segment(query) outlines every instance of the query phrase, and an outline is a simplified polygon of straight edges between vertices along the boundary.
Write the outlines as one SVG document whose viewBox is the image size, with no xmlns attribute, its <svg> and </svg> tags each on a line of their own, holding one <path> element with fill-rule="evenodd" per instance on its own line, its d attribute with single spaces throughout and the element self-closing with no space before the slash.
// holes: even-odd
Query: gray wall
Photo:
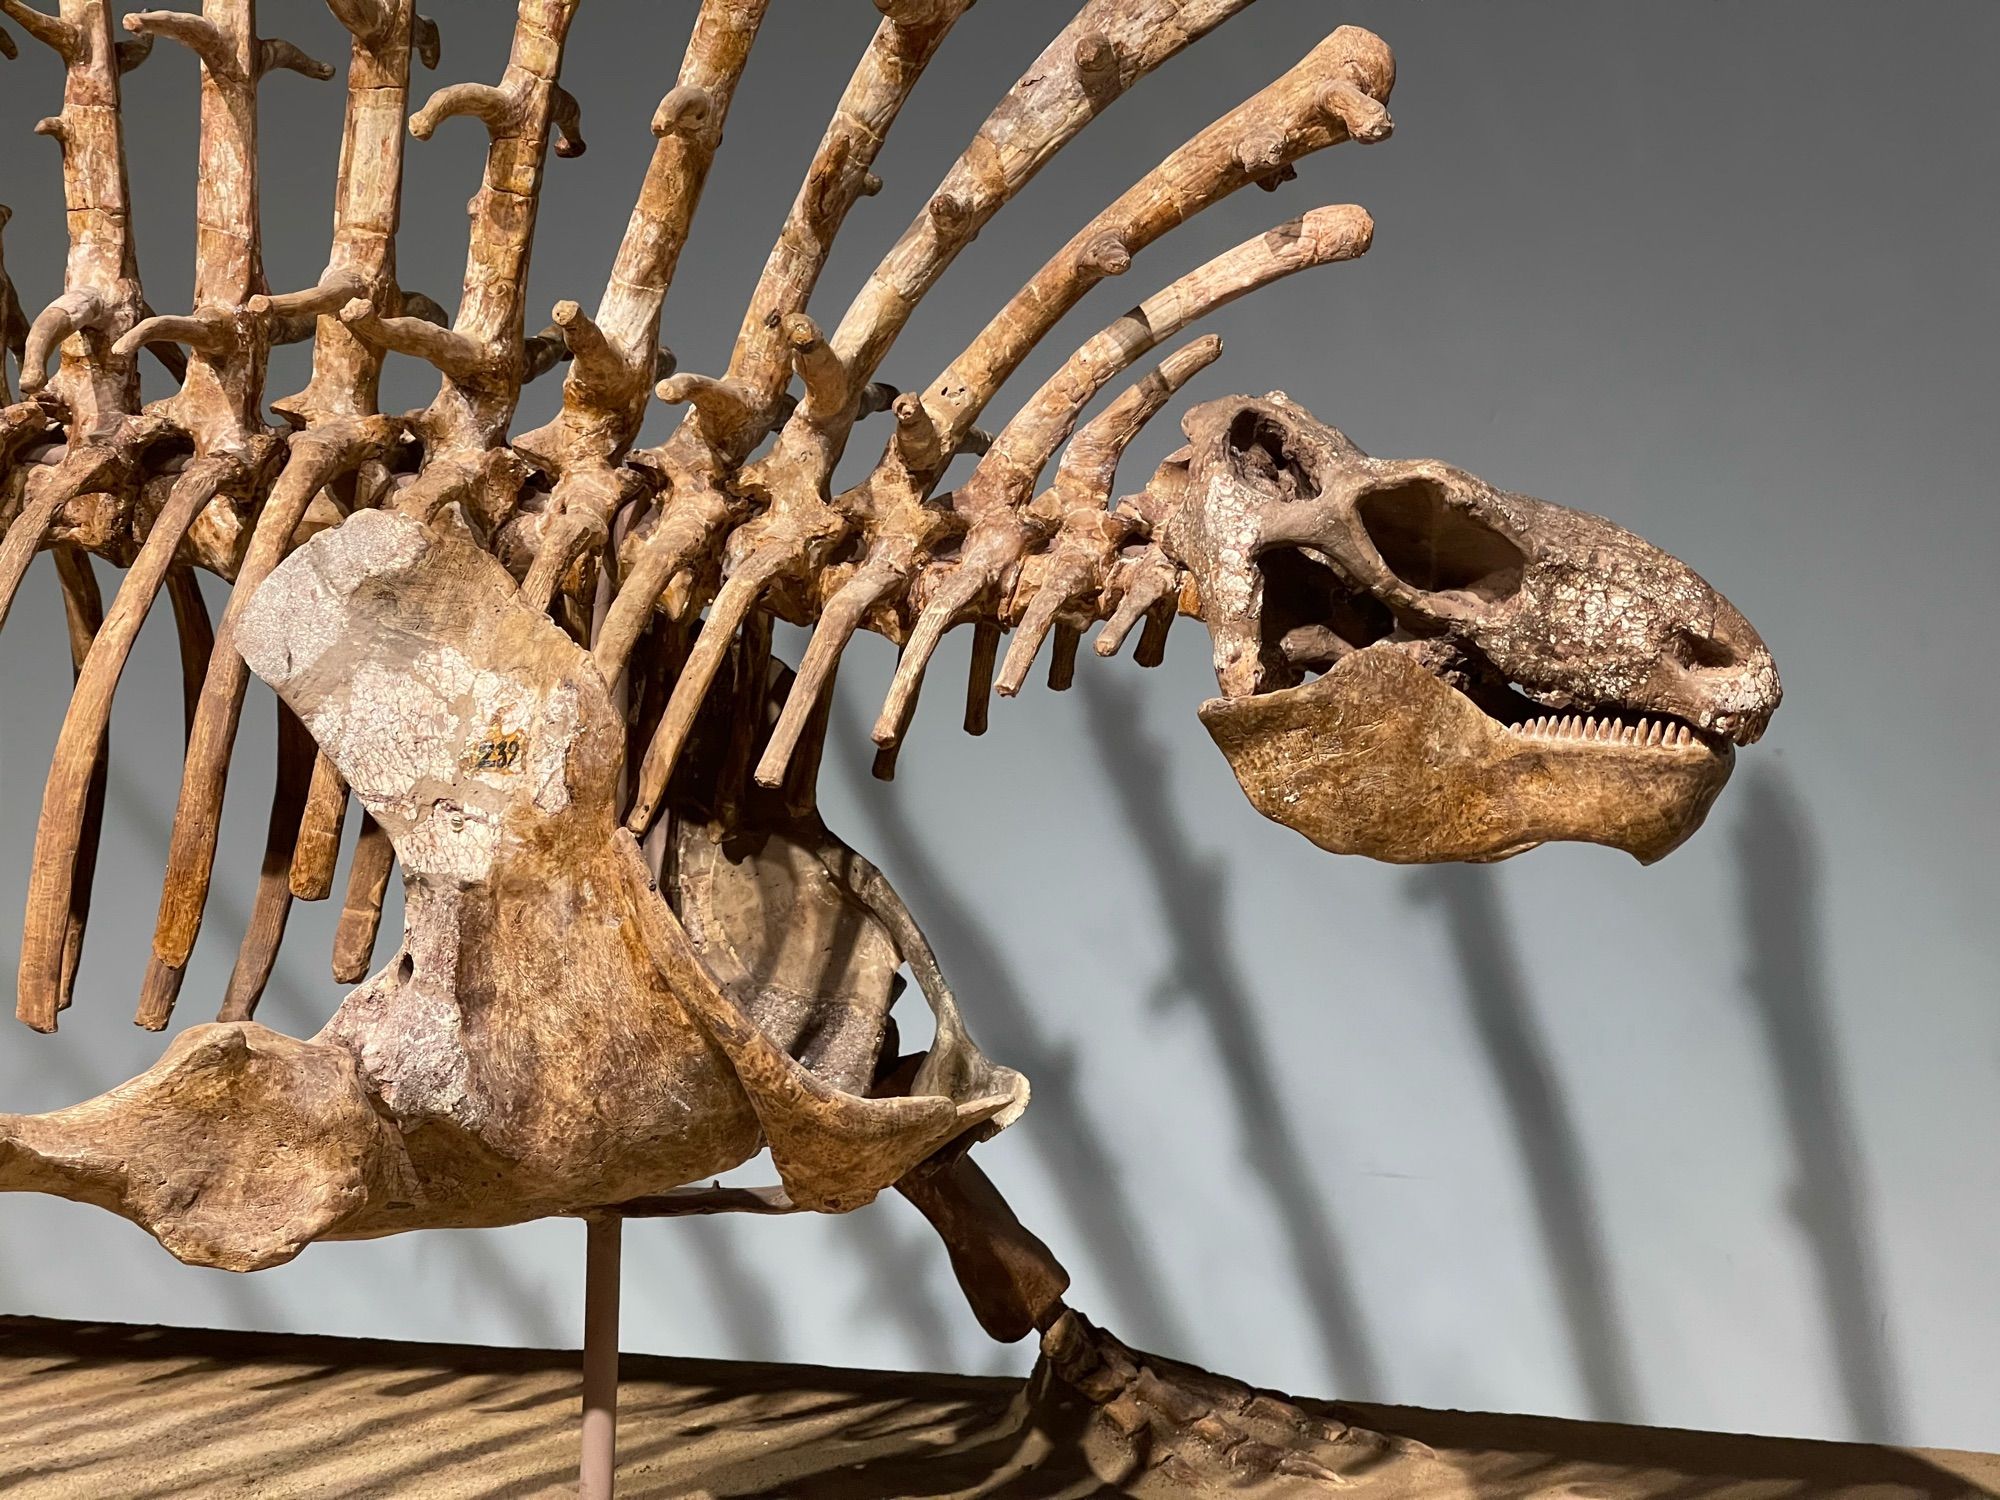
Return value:
<svg viewBox="0 0 2000 1500">
<path fill-rule="evenodd" d="M 1868 5 L 1265 4 L 1158 74 L 1084 136 L 965 255 L 883 370 L 904 385 L 925 380 L 1088 211 L 1343 20 L 1379 29 L 1401 59 L 1392 142 L 1315 158 L 1277 200 L 1247 193 L 1163 243 L 1072 321 L 1077 338 L 1199 259 L 1315 202 L 1359 200 L 1379 221 L 1374 253 L 1234 307 L 1213 321 L 1230 350 L 1193 394 L 1282 387 L 1382 455 L 1440 454 L 1503 484 L 1601 511 L 1690 560 L 1745 608 L 1778 653 L 1790 700 L 1698 840 L 1654 870 L 1597 848 L 1551 848 L 1500 868 L 1409 872 L 1331 858 L 1249 812 L 1193 716 L 1212 680 L 1193 628 L 1156 673 L 1085 657 L 1074 692 L 998 703 L 983 741 L 956 730 L 956 639 L 891 787 L 868 780 L 863 741 L 890 655 L 872 638 L 852 652 L 825 789 L 831 819 L 903 885 L 990 1050 L 1033 1075 L 1036 1107 L 981 1158 L 1076 1272 L 1076 1303 L 1136 1342 L 1281 1386 L 1434 1405 L 1613 1416 L 1662 1423 L 2000 1448 L 2000 1153 L 2000 946 L 1993 917 L 1996 500 L 1991 79 L 2000 15 L 1988 4 Z M 570 1222 L 313 1249 L 291 1267 L 246 1278 L 178 1267 L 136 1230 L 93 1210 L 22 1198 L 0 1207 L 0 1308 L 51 1315 L 551 1344 L 578 1330 L 582 1231 Z M 629 1232 L 627 1344 L 638 1350 L 985 1370 L 1025 1365 L 978 1335 L 924 1226 L 900 1203 L 833 1221 L 643 1224 Z M 164 610 L 142 641 L 115 714 L 113 808 L 82 994 L 58 1038 L 0 1037 L 0 1104 L 26 1110 L 68 1103 L 148 1064 L 160 1043 L 129 1026 L 179 767 L 177 667 Z M 777 0 L 668 314 L 684 368 L 712 371 L 873 7 Z M 586 103 L 590 155 L 552 166 L 532 302 L 596 295 L 630 202 L 691 3 L 587 7 L 566 74 Z M 998 95 L 1070 9 L 1062 0 L 988 0 L 965 21 L 880 162 L 887 190 L 856 213 L 817 308 L 830 319 Z M 38 565 L 0 642 L 0 913 L 19 911 L 40 785 L 68 686 L 52 572 Z M 149 295 L 174 310 L 189 280 L 194 65 L 166 46 L 129 83 Z M 266 86 L 269 265 L 279 287 L 310 282 L 323 261 L 339 89 L 282 75 Z M 0 199 L 17 207 L 7 258 L 31 306 L 58 285 L 61 224 L 53 148 L 27 131 L 56 105 L 57 74 L 38 49 L 0 70 Z M 461 120 L 411 152 L 405 283 L 451 299 L 481 134 Z M 183 1025 L 222 990 L 260 845 L 270 749 L 268 694 L 257 688 L 224 837 L 237 879 L 217 896 L 185 993 Z M 325 971 L 330 913 L 302 910 L 264 1018 L 309 1032 L 339 998 Z M 448 79 L 493 77 L 504 51 L 504 6 L 439 0 Z M 269 25 L 330 58 L 341 50 L 319 6 L 268 4 Z M 1133 456 L 1132 483 L 1174 442 L 1164 421 Z M 391 399 L 417 404 L 429 383 L 404 361 Z"/>
</svg>

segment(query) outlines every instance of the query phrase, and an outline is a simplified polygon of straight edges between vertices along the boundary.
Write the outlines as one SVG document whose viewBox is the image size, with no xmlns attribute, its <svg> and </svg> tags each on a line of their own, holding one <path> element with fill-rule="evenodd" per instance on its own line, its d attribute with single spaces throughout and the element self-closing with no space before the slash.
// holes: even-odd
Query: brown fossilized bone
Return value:
<svg viewBox="0 0 2000 1500">
<path fill-rule="evenodd" d="M 1023 1111 L 1027 1082 L 981 1055 L 918 924 L 881 873 L 820 823 L 813 793 L 841 653 L 864 630 L 902 648 L 872 735 L 888 778 L 941 639 L 973 629 L 965 727 L 976 734 L 1048 647 L 1050 686 L 1068 687 L 1084 632 L 1153 666 L 1179 613 L 1208 625 L 1221 693 L 1200 714 L 1257 808 L 1330 849 L 1395 861 L 1499 858 L 1549 839 L 1593 839 L 1653 860 L 1690 835 L 1779 700 L 1771 658 L 1743 618 L 1682 564 L 1605 521 L 1498 490 L 1444 463 L 1376 460 L 1281 396 L 1210 401 L 1187 416 L 1188 447 L 1114 503 L 1120 454 L 1222 348 L 1212 335 L 1158 352 L 1211 310 L 1282 278 L 1366 253 L 1373 222 L 1353 204 L 1307 208 L 1150 294 L 1089 338 L 990 433 L 976 426 L 1009 377 L 1089 290 L 1195 214 L 1250 184 L 1277 190 L 1311 152 L 1386 139 L 1395 63 L 1378 37 L 1344 26 L 1253 97 L 1197 131 L 1074 233 L 943 371 L 902 388 L 878 380 L 909 317 L 977 232 L 1092 118 L 1251 0 L 1082 0 L 837 318 L 810 311 L 816 284 L 888 132 L 972 0 L 889 0 L 784 218 L 723 371 L 675 372 L 660 312 L 768 0 L 702 0 L 611 277 L 593 313 L 566 299 L 536 335 L 522 300 L 547 159 L 583 150 L 579 102 L 558 79 L 578 0 L 523 0 L 500 81 L 451 83 L 410 112 L 411 61 L 437 65 L 439 34 L 406 0 L 327 0 L 352 40 L 330 256 L 316 285 L 272 292 L 259 254 L 257 92 L 271 71 L 335 72 L 259 31 L 255 0 L 115 16 L 107 0 L 0 0 L 0 15 L 56 56 L 62 107 L 40 128 L 62 152 L 70 248 L 62 287 L 23 304 L 0 263 L 0 618 L 40 552 L 54 555 L 78 673 L 33 848 L 16 1006 L 43 1033 L 77 995 L 115 689 L 139 627 L 163 592 L 177 615 L 188 694 L 187 756 L 138 1021 L 167 1026 L 206 910 L 233 742 L 253 673 L 280 695 L 280 771 L 251 918 L 217 1022 L 188 1028 L 142 1078 L 52 1115 L 0 1117 L 0 1188 L 52 1192 L 121 1212 L 185 1260 L 245 1270 L 283 1262 L 313 1240 L 582 1212 L 848 1211 L 893 1185 L 937 1227 L 979 1322 L 1000 1339 L 1045 1333 L 1039 1391 L 1085 1402 L 1123 1452 L 1182 1478 L 1213 1464 L 1290 1481 L 1329 1478 L 1363 1451 L 1287 1405 L 1130 1352 L 1065 1307 L 1066 1275 L 967 1154 Z M 195 282 L 188 312 L 157 316 L 141 294 L 123 163 L 118 79 L 163 37 L 199 69 L 202 131 Z M 400 286 L 394 253 L 406 137 L 479 127 L 490 137 L 456 310 Z M 295 900 L 321 900 L 344 889 L 333 971 L 354 988 L 312 1040 L 285 1038 L 252 1020 Z M 431 364 L 439 393 L 420 413 L 382 414 L 378 376 L 390 355 Z M 537 431 L 509 435 L 523 383 L 564 366 L 561 411 Z M 311 339 L 308 388 L 265 404 L 268 350 Z M 904 1056 L 893 1012 L 908 974 L 934 1014 L 932 1045 Z M 865 417 L 884 414 L 879 461 L 846 490 L 830 477 Z M 371 976 L 384 889 L 401 868 L 404 936 Z M 696 1186 L 765 1149 L 780 1183 L 756 1190 Z M 652 396 L 687 409 L 664 444 L 634 447 Z M 165 362 L 179 388 L 141 409 L 140 350 Z M 771 656 L 774 619 L 812 629 L 796 671 Z M 192 581 L 199 569 L 235 585 L 212 627 Z M 347 817 L 361 825 L 344 887 L 335 866 Z M 87 558 L 126 570 L 107 607 Z"/>
<path fill-rule="evenodd" d="M 1771 654 L 1740 614 L 1683 563 L 1603 519 L 1496 488 L 1441 462 L 1376 460 L 1281 396 L 1211 403 L 1188 414 L 1189 447 L 1170 459 L 1156 490 L 1178 497 L 1161 522 L 1168 548 L 1185 563 L 1213 641 L 1220 696 L 1201 715 L 1257 809 L 1332 850 L 1401 862 L 1502 858 L 1553 838 L 1604 842 L 1649 861 L 1667 854 L 1697 828 L 1733 768 L 1733 745 L 1759 738 L 1780 696 Z"/>
<path fill-rule="evenodd" d="M 762 831 L 754 854 L 723 849 L 690 828 L 681 856 L 707 941 L 698 947 L 657 892 L 639 845 L 614 819 L 624 727 L 587 655 L 476 545 L 391 512 L 370 511 L 308 543 L 269 579 L 239 619 L 234 641 L 253 669 L 276 687 L 395 848 L 406 889 L 406 936 L 390 963 L 344 1002 L 319 1036 L 303 1044 L 248 1022 L 195 1028 L 134 1085 L 68 1113 L 25 1122 L 1 1146 L 43 1187 L 65 1182 L 150 1229 L 181 1258 L 243 1270 L 287 1259 L 314 1238 L 372 1236 L 409 1228 L 500 1223 L 642 1197 L 735 1167 L 765 1142 L 794 1204 L 837 1211 L 860 1206 L 966 1130 L 1019 1114 L 1026 1085 L 972 1048 L 947 993 L 939 1005 L 940 1040 L 904 1092 L 872 1096 L 900 949 L 867 904 L 874 876 L 822 832 L 809 844 L 791 827 Z M 249 1128 L 217 1133 L 202 1126 L 223 1113 Z"/>
</svg>

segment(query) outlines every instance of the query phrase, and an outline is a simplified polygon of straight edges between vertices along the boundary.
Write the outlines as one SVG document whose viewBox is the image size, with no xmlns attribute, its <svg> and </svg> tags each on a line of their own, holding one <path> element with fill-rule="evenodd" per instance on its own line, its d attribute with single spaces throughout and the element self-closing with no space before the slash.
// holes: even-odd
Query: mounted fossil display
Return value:
<svg viewBox="0 0 2000 1500">
<path fill-rule="evenodd" d="M 1222 347 L 1201 336 L 1140 367 L 1209 311 L 1281 278 L 1364 254 L 1373 224 L 1355 205 L 1313 208 L 1210 260 L 1093 334 L 990 435 L 975 425 L 1022 361 L 1089 290 L 1191 216 L 1246 185 L 1279 188 L 1307 152 L 1388 137 L 1392 54 L 1372 33 L 1343 26 L 1265 89 L 1196 133 L 1073 235 L 928 385 L 892 389 L 875 379 L 913 311 L 979 230 L 1088 122 L 1251 0 L 1090 0 L 1007 94 L 836 323 L 815 322 L 809 298 L 890 126 L 970 0 L 876 0 L 882 15 L 778 233 L 724 371 L 676 374 L 660 314 L 766 0 L 703 0 L 611 278 L 593 314 L 568 300 L 531 336 L 523 300 L 545 158 L 584 150 L 578 101 L 557 79 L 577 0 L 523 0 L 501 81 L 450 84 L 408 113 L 411 59 L 436 65 L 439 33 L 404 0 L 327 0 L 353 39 L 330 259 L 317 286 L 272 293 L 259 256 L 257 89 L 274 69 L 326 80 L 336 70 L 258 32 L 255 0 L 113 17 L 106 0 L 0 1 L 0 13 L 55 54 L 66 74 L 61 110 L 38 127 L 62 149 L 70 249 L 62 292 L 29 317 L 0 271 L 0 333 L 18 365 L 19 399 L 0 384 L 0 619 L 40 551 L 60 577 L 78 674 L 41 803 L 20 961 L 19 1018 L 50 1033 L 74 996 L 104 802 L 109 710 L 137 631 L 163 591 L 178 623 L 188 687 L 185 766 L 138 1022 L 167 1026 L 203 919 L 234 736 L 252 672 L 279 694 L 278 784 L 249 927 L 216 1022 L 184 1029 L 147 1074 L 51 1115 L 0 1117 L 0 1188 L 49 1192 L 121 1213 L 186 1262 L 246 1271 L 283 1263 L 313 1241 L 594 1212 L 850 1211 L 893 1187 L 936 1226 L 980 1324 L 1003 1341 L 1043 1334 L 1042 1382 L 1074 1391 L 1145 1464 L 1330 1478 L 1352 1456 L 1341 1434 L 1289 1405 L 1129 1351 L 1065 1306 L 1066 1273 L 973 1164 L 970 1149 L 1023 1114 L 1028 1081 L 982 1055 L 916 921 L 882 874 L 821 823 L 814 790 L 840 654 L 861 629 L 902 648 L 872 739 L 888 778 L 944 633 L 973 630 L 966 727 L 976 734 L 1048 647 L 1050 686 L 1068 686 L 1082 637 L 1155 665 L 1180 614 L 1206 625 L 1220 691 L 1199 714 L 1256 809 L 1330 850 L 1398 861 L 1501 859 L 1548 840 L 1593 840 L 1653 861 L 1691 835 L 1780 698 L 1770 655 L 1746 621 L 1685 565 L 1602 519 L 1500 490 L 1441 462 L 1374 459 L 1282 395 L 1205 402 L 1185 415 L 1186 446 L 1114 503 L 1120 453 Z M 195 54 L 202 89 L 196 274 L 188 312 L 157 313 L 140 290 L 121 140 L 120 77 L 163 38 Z M 403 151 L 463 115 L 491 136 L 456 313 L 400 287 L 394 258 Z M 297 1041 L 252 1020 L 294 902 L 330 896 L 350 802 L 360 805 L 333 970 L 352 990 L 317 1036 Z M 436 400 L 400 417 L 376 409 L 381 363 L 392 354 L 437 368 Z M 544 427 L 509 436 L 523 383 L 565 365 L 561 410 Z M 892 1014 L 907 972 L 935 1017 L 933 1045 L 901 1056 Z M 264 408 L 268 350 L 311 339 L 311 382 Z M 881 458 L 857 485 L 835 488 L 833 468 L 868 417 L 882 416 Z M 406 931 L 370 976 L 386 882 L 401 868 Z M 764 1150 L 780 1182 L 766 1191 L 695 1187 Z M 653 397 L 687 409 L 663 444 L 635 447 Z M 150 351 L 180 388 L 142 407 L 136 369 Z M 812 629 L 796 668 L 771 653 L 774 619 Z M 211 627 L 196 570 L 235 586 Z M 107 609 L 90 559 L 126 570 Z M 1085 408 L 1134 368 L 1142 371 L 1079 427 Z"/>
</svg>

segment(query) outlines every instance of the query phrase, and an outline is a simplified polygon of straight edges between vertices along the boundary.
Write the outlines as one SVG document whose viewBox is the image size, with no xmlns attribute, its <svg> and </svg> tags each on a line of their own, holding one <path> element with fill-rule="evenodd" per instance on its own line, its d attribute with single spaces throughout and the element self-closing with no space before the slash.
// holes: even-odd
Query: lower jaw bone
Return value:
<svg viewBox="0 0 2000 1500">
<path fill-rule="evenodd" d="M 1328 850 L 1398 863 L 1500 860 L 1549 841 L 1587 841 L 1620 848 L 1647 864 L 1664 857 L 1697 830 L 1732 770 L 1734 752 L 1701 744 L 1668 750 L 1615 743 L 1551 742 L 1513 735 L 1467 699 L 1393 646 L 1377 646 L 1353 653 L 1310 684 L 1251 697 L 1209 700 L 1200 710 L 1202 719 L 1256 809 Z"/>
</svg>

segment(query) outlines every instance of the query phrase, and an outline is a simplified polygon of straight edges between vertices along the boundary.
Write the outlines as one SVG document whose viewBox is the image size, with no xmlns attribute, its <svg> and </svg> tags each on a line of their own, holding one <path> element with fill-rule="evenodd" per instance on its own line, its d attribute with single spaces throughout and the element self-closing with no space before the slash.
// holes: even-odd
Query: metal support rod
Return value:
<svg viewBox="0 0 2000 1500">
<path fill-rule="evenodd" d="M 598 1217 L 587 1220 L 585 1308 L 582 1365 L 583 1403 L 579 1500 L 612 1500 L 614 1492 L 619 1363 L 619 1312 L 622 1218 Z"/>
</svg>

